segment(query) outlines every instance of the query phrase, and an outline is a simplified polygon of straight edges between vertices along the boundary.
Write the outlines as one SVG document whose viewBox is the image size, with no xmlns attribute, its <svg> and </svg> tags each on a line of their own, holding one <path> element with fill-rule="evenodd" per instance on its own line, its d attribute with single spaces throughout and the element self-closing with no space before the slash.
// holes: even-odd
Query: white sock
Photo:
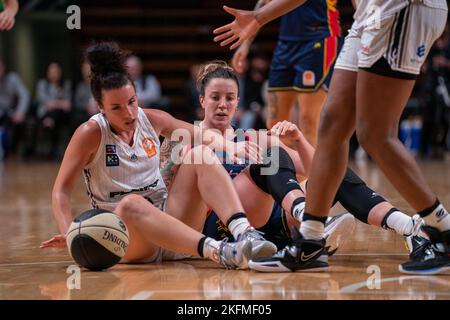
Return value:
<svg viewBox="0 0 450 320">
<path fill-rule="evenodd" d="M 398 234 L 404 236 L 410 236 L 414 229 L 414 225 L 413 221 L 411 217 L 399 211 L 393 211 L 387 218 L 386 224 L 388 228 L 395 230 Z"/>
<path fill-rule="evenodd" d="M 302 222 L 303 215 L 305 208 L 306 202 L 304 201 L 299 203 L 292 209 L 292 214 L 295 219 L 300 222 Z"/>
<path fill-rule="evenodd" d="M 423 218 L 426 224 L 430 226 L 434 227 L 442 231 L 450 230 L 450 216 L 448 212 L 441 203 L 439 206 L 434 209 L 431 213 L 424 217 Z"/>
<path fill-rule="evenodd" d="M 204 242 L 203 247 L 203 256 L 212 260 L 216 262 L 219 262 L 218 252 L 220 245 L 221 242 L 208 237 L 207 237 Z"/>
<path fill-rule="evenodd" d="M 236 239 L 249 228 L 251 227 L 250 223 L 246 217 L 241 217 L 231 221 L 228 226 L 229 231 L 230 231 L 235 239 Z"/>
<path fill-rule="evenodd" d="M 307 239 L 319 240 L 323 238 L 324 228 L 324 223 L 323 223 L 319 221 L 311 220 L 306 220 L 308 221 L 303 221 L 300 226 L 300 232 L 306 240 Z"/>
</svg>

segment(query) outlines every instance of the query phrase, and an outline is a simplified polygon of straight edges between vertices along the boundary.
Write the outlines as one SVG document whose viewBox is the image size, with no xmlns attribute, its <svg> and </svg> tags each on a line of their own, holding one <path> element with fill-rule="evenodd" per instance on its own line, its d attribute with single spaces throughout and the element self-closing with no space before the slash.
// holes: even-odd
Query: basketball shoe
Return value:
<svg viewBox="0 0 450 320">
<path fill-rule="evenodd" d="M 345 237 L 348 237 L 353 231 L 355 227 L 356 222 L 354 216 L 349 213 L 343 213 L 338 215 L 328 218 L 325 224 L 324 237 L 326 241 L 325 248 L 327 252 L 328 256 L 332 256 L 338 249 Z"/>
<path fill-rule="evenodd" d="M 269 256 L 277 252 L 277 248 L 275 244 L 267 240 L 262 236 L 262 232 L 258 231 L 252 227 L 250 227 L 243 233 L 239 236 L 237 240 L 241 241 L 245 239 L 251 241 L 252 245 L 251 259 Z"/>
<path fill-rule="evenodd" d="M 285 272 L 306 271 L 310 272 L 317 271 L 328 271 L 328 255 L 325 246 L 325 239 L 318 240 L 304 239 L 297 229 L 293 228 L 292 232 L 293 240 L 293 245 L 288 246 L 271 256 L 254 259 L 252 258 L 249 262 L 249 268 L 253 270 L 264 272 Z"/>
<path fill-rule="evenodd" d="M 410 260 L 399 265 L 399 271 L 403 273 L 412 274 L 439 274 L 450 270 L 450 230 L 442 232 L 435 228 L 425 225 L 421 227 L 425 234 L 429 236 L 429 239 L 419 235 L 407 237 L 406 241 L 410 252 L 409 256 Z"/>
<path fill-rule="evenodd" d="M 226 238 L 221 241 L 219 249 L 217 253 L 218 257 L 218 262 L 222 265 L 229 269 L 248 269 L 248 262 L 250 259 L 252 252 L 252 245 L 251 241 L 246 239 L 236 242 L 228 242 L 228 238 Z"/>
</svg>

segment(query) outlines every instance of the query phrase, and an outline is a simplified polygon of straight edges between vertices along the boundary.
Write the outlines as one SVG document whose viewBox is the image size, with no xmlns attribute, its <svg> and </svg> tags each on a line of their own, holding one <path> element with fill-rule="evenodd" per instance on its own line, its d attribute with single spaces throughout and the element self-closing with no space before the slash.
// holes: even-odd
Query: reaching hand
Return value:
<svg viewBox="0 0 450 320">
<path fill-rule="evenodd" d="M 15 23 L 15 15 L 13 11 L 8 9 L 9 8 L 5 8 L 3 12 L 0 13 L 0 31 L 7 31 L 13 28 L 13 27 Z"/>
<path fill-rule="evenodd" d="M 298 140 L 303 134 L 302 133 L 298 127 L 294 124 L 290 122 L 285 120 L 274 125 L 268 133 L 270 135 L 275 135 L 281 137 L 285 137 L 294 141 Z"/>
<path fill-rule="evenodd" d="M 233 143 L 234 149 L 232 152 L 226 152 L 229 154 L 233 155 L 231 161 L 238 163 L 242 163 L 242 159 L 250 160 L 250 163 L 262 163 L 262 150 L 256 143 L 249 141 L 240 141 L 242 142 Z"/>
<path fill-rule="evenodd" d="M 261 26 L 254 16 L 254 11 L 240 10 L 224 6 L 224 10 L 235 17 L 234 21 L 228 24 L 218 28 L 213 31 L 214 34 L 219 34 L 214 39 L 215 42 L 220 42 L 220 46 L 226 46 L 233 42 L 234 42 L 230 47 L 230 49 L 234 49 L 238 47 L 246 40 L 256 35 Z"/>
<path fill-rule="evenodd" d="M 40 248 L 62 248 L 66 247 L 66 236 L 64 235 L 59 234 L 46 241 L 41 243 Z"/>
</svg>

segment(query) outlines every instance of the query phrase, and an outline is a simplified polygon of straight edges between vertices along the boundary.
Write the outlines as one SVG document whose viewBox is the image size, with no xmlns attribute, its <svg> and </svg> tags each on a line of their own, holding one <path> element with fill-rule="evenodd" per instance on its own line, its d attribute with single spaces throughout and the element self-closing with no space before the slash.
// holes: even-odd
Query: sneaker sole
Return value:
<svg viewBox="0 0 450 320">
<path fill-rule="evenodd" d="M 251 255 L 251 259 L 267 257 L 271 256 L 277 252 L 278 251 L 277 247 L 274 244 L 267 242 L 253 247 L 252 250 Z"/>
<path fill-rule="evenodd" d="M 243 262 L 236 268 L 239 270 L 247 270 L 249 267 L 249 262 L 251 258 L 252 250 L 252 243 L 249 241 L 248 241 L 243 245 L 242 249 L 241 247 L 243 258 Z"/>
<path fill-rule="evenodd" d="M 269 262 L 265 264 L 255 263 L 253 261 L 249 261 L 248 265 L 250 269 L 256 271 L 260 272 L 273 273 L 299 272 L 326 272 L 329 270 L 329 266 L 313 267 L 314 268 L 301 269 L 293 271 L 285 266 L 280 262 L 279 261 Z"/>
<path fill-rule="evenodd" d="M 403 268 L 400 264 L 399 266 L 399 271 L 406 274 L 412 274 L 425 275 L 429 275 L 440 274 L 444 272 L 450 272 L 450 266 L 440 267 L 436 267 L 431 269 L 419 270 L 411 270 L 403 269 Z"/>
<path fill-rule="evenodd" d="M 326 239 L 326 243 L 325 247 L 327 248 L 328 255 L 331 256 L 337 251 L 343 240 L 342 238 L 350 235 L 353 231 L 356 224 L 355 219 L 350 213 L 345 213 L 340 215 L 333 221 L 327 226 L 325 228 L 326 230 L 325 235 Z"/>
</svg>

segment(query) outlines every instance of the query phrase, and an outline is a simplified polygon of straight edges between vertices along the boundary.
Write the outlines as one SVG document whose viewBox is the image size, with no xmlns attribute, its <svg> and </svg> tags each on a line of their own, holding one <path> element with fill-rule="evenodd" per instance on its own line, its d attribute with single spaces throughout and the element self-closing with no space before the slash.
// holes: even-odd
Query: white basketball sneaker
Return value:
<svg viewBox="0 0 450 320">
<path fill-rule="evenodd" d="M 324 237 L 326 239 L 326 243 L 325 248 L 328 254 L 328 256 L 332 256 L 338 249 L 341 244 L 348 236 L 352 234 L 356 224 L 355 219 L 350 213 L 343 213 L 338 215 L 328 218 L 325 224 Z"/>
</svg>

